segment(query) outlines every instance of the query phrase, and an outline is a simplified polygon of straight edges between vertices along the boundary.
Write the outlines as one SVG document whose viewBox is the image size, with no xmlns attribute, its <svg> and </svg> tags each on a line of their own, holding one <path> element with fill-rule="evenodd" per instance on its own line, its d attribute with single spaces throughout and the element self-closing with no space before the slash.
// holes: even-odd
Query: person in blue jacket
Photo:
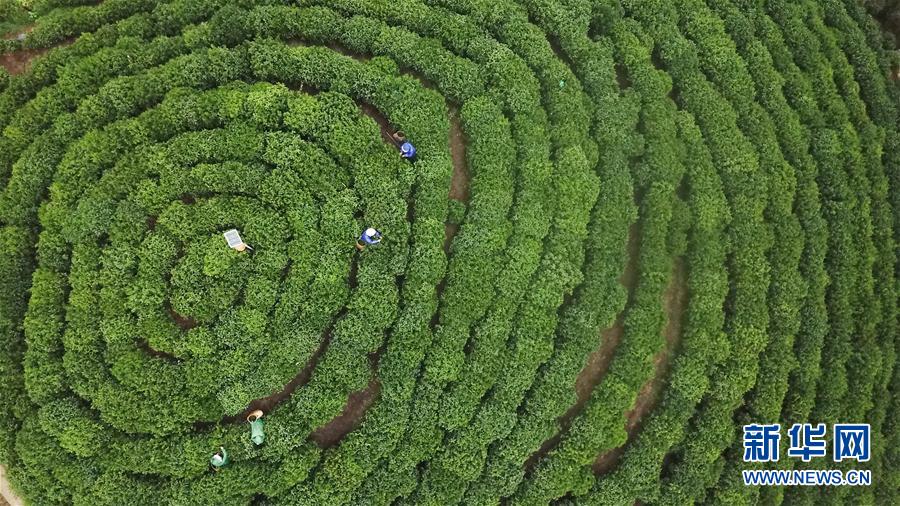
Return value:
<svg viewBox="0 0 900 506">
<path fill-rule="evenodd" d="M 404 133 L 400 131 L 398 131 L 393 134 L 393 138 L 400 150 L 400 154 L 403 159 L 414 160 L 417 151 L 413 144 L 407 140 Z"/>
<path fill-rule="evenodd" d="M 416 149 L 413 144 L 407 141 L 401 144 L 400 149 L 401 157 L 407 159 L 411 160 L 415 157 L 416 153 Z"/>
<path fill-rule="evenodd" d="M 356 245 L 358 250 L 362 250 L 368 245 L 373 245 L 377 244 L 382 241 L 382 236 L 381 232 L 373 228 L 369 227 L 363 232 L 357 241 Z"/>
</svg>

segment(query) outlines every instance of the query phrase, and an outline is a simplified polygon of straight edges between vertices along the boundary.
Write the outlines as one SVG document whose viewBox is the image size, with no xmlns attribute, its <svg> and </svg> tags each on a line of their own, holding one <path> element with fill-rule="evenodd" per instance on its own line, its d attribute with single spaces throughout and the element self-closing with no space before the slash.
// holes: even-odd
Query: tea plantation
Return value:
<svg viewBox="0 0 900 506">
<path fill-rule="evenodd" d="M 14 490 L 30 504 L 122 505 L 351 504 L 367 505 L 720 504 L 900 504 L 900 380 L 897 279 L 900 209 L 900 96 L 894 40 L 856 0 L 228 0 L 1 0 L 0 98 L 0 460 Z M 872 485 L 857 487 L 745 487 L 742 470 L 871 470 Z M 832 461 L 831 429 L 835 423 L 869 423 L 872 454 L 867 461 Z M 803 422 L 826 424 L 829 455 L 808 462 L 788 456 L 788 427 Z M 781 424 L 780 460 L 745 463 L 744 424 Z M 230 248 L 222 234 L 231 229 L 251 248 Z M 397 131 L 416 148 L 415 156 L 401 156 Z M 368 226 L 380 232 L 381 242 L 366 245 Z"/>
</svg>

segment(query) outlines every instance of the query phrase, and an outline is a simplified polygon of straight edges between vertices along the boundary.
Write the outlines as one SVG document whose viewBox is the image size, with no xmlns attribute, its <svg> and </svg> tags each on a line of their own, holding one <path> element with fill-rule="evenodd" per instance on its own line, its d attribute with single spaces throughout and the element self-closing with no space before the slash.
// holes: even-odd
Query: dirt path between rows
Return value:
<svg viewBox="0 0 900 506">
<path fill-rule="evenodd" d="M 380 391 L 380 384 L 377 379 L 372 379 L 366 389 L 351 393 L 342 414 L 315 430 L 310 436 L 319 446 L 326 447 L 335 445 L 348 433 L 359 425 L 367 410 L 377 398 Z M 458 107 L 448 105 L 450 125 L 449 145 L 454 168 L 448 197 L 467 203 L 469 195 L 469 177 L 466 163 L 464 135 L 462 131 Z M 303 368 L 282 390 L 264 398 L 256 399 L 241 413 L 223 418 L 221 423 L 242 423 L 248 414 L 257 409 L 269 414 L 279 403 L 291 396 L 295 390 L 309 381 L 319 359 L 327 347 L 331 336 L 326 336 Z M 12 75 L 20 74 L 28 70 L 33 60 L 47 53 L 51 48 L 46 49 L 24 50 L 0 55 L 0 64 Z M 373 119 L 379 126 L 385 142 L 394 143 L 392 136 L 394 129 L 386 117 L 371 104 L 361 102 L 360 107 L 363 113 Z M 330 49 L 361 61 L 369 60 L 368 56 L 354 53 L 331 43 Z M 447 224 L 445 248 L 449 249 L 450 244 L 458 229 L 457 225 Z M 190 319 L 170 314 L 180 328 L 189 328 L 195 324 Z M 421 81 L 424 86 L 434 89 L 433 85 L 425 80 L 423 75 L 413 72 L 403 72 Z M 290 45 L 307 46 L 303 41 L 292 41 Z M 9 36 L 14 38 L 19 34 L 15 33 Z M 67 41 L 59 46 L 73 42 Z"/>
<path fill-rule="evenodd" d="M 459 108 L 448 103 L 450 128 L 449 135 L 449 146 L 453 169 L 448 198 L 467 204 L 469 200 L 469 193 L 470 177 L 467 164 L 465 135 L 462 128 Z M 445 236 L 444 247 L 445 253 L 449 258 L 452 242 L 459 230 L 459 224 L 447 222 L 445 226 Z"/>
<path fill-rule="evenodd" d="M 638 223 L 633 223 L 629 229 L 627 248 L 628 259 L 625 269 L 619 279 L 619 283 L 625 288 L 628 294 L 628 301 L 625 308 L 618 314 L 613 325 L 600 331 L 599 336 L 600 347 L 591 353 L 585 365 L 577 377 L 575 382 L 576 402 L 559 419 L 560 431 L 542 444 L 538 451 L 532 454 L 525 463 L 525 470 L 530 469 L 557 445 L 575 417 L 583 411 L 585 405 L 588 401 L 594 388 L 598 385 L 607 371 L 623 334 L 623 325 L 624 315 L 638 280 L 638 261 L 640 242 L 640 227 Z"/>
<path fill-rule="evenodd" d="M 47 53 L 50 49 L 44 48 L 43 49 L 21 50 L 0 55 L 0 65 L 11 75 L 18 75 L 27 71 L 30 67 L 33 60 Z"/>
<path fill-rule="evenodd" d="M 603 330 L 601 334 L 601 346 L 591 354 L 585 366 L 577 378 L 575 386 L 578 402 L 564 415 L 563 420 L 567 425 L 576 414 L 580 412 L 590 397 L 592 391 L 600 382 L 607 371 L 623 334 L 623 328 L 625 309 L 619 313 L 613 326 Z M 628 255 L 628 261 L 625 269 L 619 280 L 620 284 L 627 290 L 629 305 L 638 279 L 638 266 L 640 243 L 640 225 L 636 223 L 630 227 L 627 247 Z"/>
<path fill-rule="evenodd" d="M 351 393 L 341 414 L 324 425 L 313 431 L 310 437 L 320 448 L 329 448 L 336 445 L 347 434 L 359 426 L 367 410 L 377 398 L 380 391 L 380 382 L 373 377 L 365 389 Z"/>
<path fill-rule="evenodd" d="M 663 296 L 663 303 L 667 318 L 667 322 L 664 330 L 665 346 L 654 358 L 655 376 L 643 386 L 638 395 L 634 406 L 626 415 L 626 430 L 629 441 L 639 431 L 645 416 L 657 403 L 665 383 L 671 359 L 680 341 L 684 310 L 687 298 L 686 269 L 683 258 L 678 257 L 674 262 L 671 280 Z M 626 444 L 599 455 L 593 464 L 593 472 L 598 475 L 605 473 L 612 469 L 624 452 Z"/>
<path fill-rule="evenodd" d="M 381 384 L 377 378 L 372 378 L 365 389 L 351 393 L 341 414 L 312 432 L 309 438 L 323 448 L 335 446 L 350 432 L 360 425 L 367 411 L 380 395 Z M 465 151 L 465 139 L 461 126 L 458 107 L 448 103 L 450 129 L 449 134 L 449 147 L 453 165 L 453 174 L 449 191 L 449 198 L 467 202 L 469 193 L 469 181 Z M 282 400 L 290 396 L 295 389 L 308 382 L 319 356 L 326 346 L 323 341 L 323 346 L 314 354 L 305 368 L 283 391 L 266 398 L 253 401 L 246 411 L 234 418 L 238 422 L 255 409 L 271 410 Z M 384 142 L 399 148 L 393 138 L 395 128 L 384 114 L 369 102 L 357 102 L 362 113 L 374 120 L 379 127 Z M 331 50 L 362 62 L 370 60 L 370 56 L 353 52 L 342 46 L 332 43 L 326 46 Z M 402 68 L 401 73 L 416 79 L 426 88 L 437 89 L 422 74 Z M 447 252 L 458 229 L 458 225 L 446 224 L 444 248 Z M 292 40 L 287 43 L 292 46 L 314 46 L 301 40 Z M 369 357 L 375 370 L 380 356 L 380 352 Z"/>
<path fill-rule="evenodd" d="M 329 345 L 331 338 L 331 331 L 329 330 L 303 368 L 290 382 L 285 385 L 283 389 L 269 396 L 251 401 L 247 408 L 239 414 L 223 417 L 222 423 L 243 423 L 248 415 L 256 410 L 262 410 L 265 414 L 269 413 L 273 410 L 283 401 L 291 396 L 296 389 L 308 383 L 319 360 Z"/>
<path fill-rule="evenodd" d="M 56 47 L 63 47 L 71 44 L 75 41 L 77 37 L 72 37 L 64 41 L 49 48 L 29 49 L 23 49 L 8 53 L 0 54 L 0 67 L 2 67 L 11 75 L 17 75 L 22 74 L 29 70 L 33 61 L 49 52 L 52 49 Z M 17 38 L 21 34 L 28 34 L 34 28 L 33 24 L 21 30 L 6 35 L 2 38 L 8 40 Z"/>
<path fill-rule="evenodd" d="M 0 506 L 23 506 L 24 502 L 11 488 L 7 478 L 5 468 L 0 465 Z"/>
<path fill-rule="evenodd" d="M 449 145 L 453 168 L 453 172 L 449 194 L 449 198 L 460 202 L 467 203 L 469 199 L 469 182 L 470 178 L 467 164 L 466 153 L 466 143 L 461 121 L 459 107 L 448 104 L 450 129 L 449 134 Z"/>
<path fill-rule="evenodd" d="M 309 382 L 319 360 L 330 344 L 333 334 L 334 325 L 346 315 L 347 309 L 345 305 L 332 319 L 331 324 L 324 333 L 318 347 L 310 357 L 302 370 L 280 391 L 266 397 L 253 400 L 243 412 L 235 415 L 223 417 L 222 423 L 242 423 L 250 413 L 256 410 L 261 410 L 265 413 L 269 413 L 280 403 L 291 396 L 296 389 Z M 356 287 L 358 262 L 353 259 L 348 277 L 348 284 L 352 287 Z"/>
<path fill-rule="evenodd" d="M 26 71 L 30 66 L 32 60 L 46 53 L 50 49 L 36 49 L 34 50 L 22 50 L 0 54 L 0 65 L 11 75 L 17 75 Z M 21 35 L 26 35 L 34 29 L 34 24 L 14 32 L 8 33 L 1 38 L 5 40 L 12 40 L 16 39 Z"/>
</svg>

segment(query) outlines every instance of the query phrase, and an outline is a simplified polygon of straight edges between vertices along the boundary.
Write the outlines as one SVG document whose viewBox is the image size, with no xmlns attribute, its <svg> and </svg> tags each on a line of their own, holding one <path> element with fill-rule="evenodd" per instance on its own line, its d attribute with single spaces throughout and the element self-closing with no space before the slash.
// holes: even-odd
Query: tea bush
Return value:
<svg viewBox="0 0 900 506">
<path fill-rule="evenodd" d="M 853 0 L 800 1 L 448 0 L 253 2 L 218 0 L 45 0 L 24 5 L 0 3 L 18 29 L 27 7 L 35 21 L 25 37 L 0 41 L 3 62 L 41 52 L 25 72 L 0 73 L 0 304 L 0 456 L 15 490 L 34 504 L 561 504 L 854 502 L 890 504 L 900 501 L 900 368 L 896 368 L 900 139 L 893 49 L 865 8 Z M 854 490 L 744 487 L 740 424 L 861 421 L 872 425 L 874 485 Z M 252 444 L 246 416 L 264 408 L 265 444 Z M 390 135 L 399 129 L 417 148 L 415 159 L 402 159 Z M 355 239 L 369 225 L 385 234 L 382 243 L 358 250 Z M 230 250 L 221 233 L 235 227 L 252 250 Z M 208 460 L 221 446 L 231 461 L 215 471 Z M 772 468 L 807 467 L 784 458 Z"/>
</svg>

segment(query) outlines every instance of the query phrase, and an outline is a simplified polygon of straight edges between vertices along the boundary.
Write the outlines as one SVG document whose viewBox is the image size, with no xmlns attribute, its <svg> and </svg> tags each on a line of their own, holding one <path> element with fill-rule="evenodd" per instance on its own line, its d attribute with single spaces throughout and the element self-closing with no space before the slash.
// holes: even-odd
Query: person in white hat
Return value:
<svg viewBox="0 0 900 506">
<path fill-rule="evenodd" d="M 405 135 L 402 131 L 398 131 L 391 135 L 394 142 L 400 150 L 401 157 L 412 161 L 416 156 L 417 151 L 413 144 L 407 140 Z"/>
<path fill-rule="evenodd" d="M 210 463 L 213 469 L 214 470 L 218 470 L 229 462 L 229 457 L 224 447 L 220 447 L 219 452 L 215 453 L 211 458 Z"/>
<path fill-rule="evenodd" d="M 365 246 L 378 244 L 382 239 L 382 233 L 374 228 L 369 227 L 363 232 L 357 241 L 357 249 L 361 250 L 365 248 Z"/>
</svg>

